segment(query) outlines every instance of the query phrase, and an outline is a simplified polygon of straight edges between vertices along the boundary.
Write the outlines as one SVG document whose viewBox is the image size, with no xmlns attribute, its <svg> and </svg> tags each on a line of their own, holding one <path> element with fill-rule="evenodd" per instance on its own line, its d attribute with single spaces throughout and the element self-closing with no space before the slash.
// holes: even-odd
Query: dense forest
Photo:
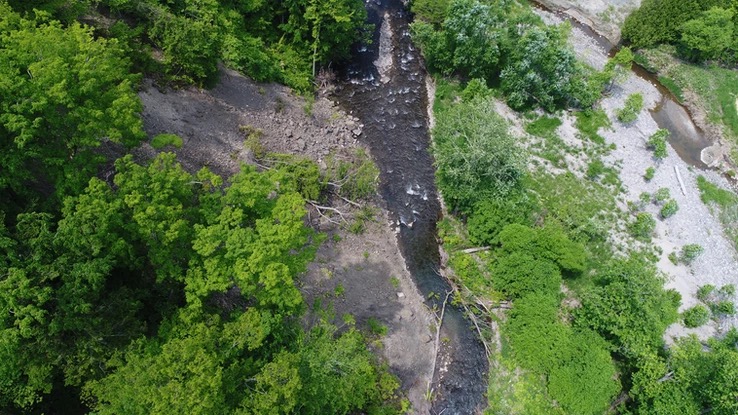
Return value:
<svg viewBox="0 0 738 415">
<path fill-rule="evenodd" d="M 170 86 L 215 84 L 220 61 L 257 79 L 283 82 L 301 91 L 311 91 L 314 68 L 346 57 L 351 44 L 364 36 L 366 14 L 360 1 L 44 1 L 0 1 L 0 244 L 0 413 L 182 414 L 397 413 L 397 381 L 367 348 L 366 340 L 350 320 L 340 329 L 319 318 L 307 327 L 301 319 L 306 307 L 294 281 L 325 237 L 305 225 L 306 199 L 319 199 L 327 183 L 315 163 L 302 159 L 281 157 L 279 166 L 261 172 L 245 165 L 234 177 L 219 177 L 205 168 L 195 173 L 185 172 L 171 153 L 163 153 L 141 166 L 129 155 L 115 161 L 113 174 L 102 177 L 100 167 L 111 162 L 102 149 L 111 146 L 130 149 L 145 139 L 137 90 L 143 75 Z"/>
</svg>

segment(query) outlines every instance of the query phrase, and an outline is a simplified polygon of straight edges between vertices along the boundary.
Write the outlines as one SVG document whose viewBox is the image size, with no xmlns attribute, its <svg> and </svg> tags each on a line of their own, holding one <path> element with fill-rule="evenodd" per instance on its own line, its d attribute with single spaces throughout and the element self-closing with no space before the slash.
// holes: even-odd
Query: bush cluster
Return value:
<svg viewBox="0 0 738 415">
<path fill-rule="evenodd" d="M 664 43 L 675 44 L 681 56 L 694 61 L 715 60 L 730 64 L 735 63 L 738 58 L 738 32 L 735 27 L 738 20 L 735 11 L 735 3 L 731 0 L 644 0 L 639 8 L 626 19 L 622 29 L 623 38 L 637 47 L 649 47 Z"/>
</svg>

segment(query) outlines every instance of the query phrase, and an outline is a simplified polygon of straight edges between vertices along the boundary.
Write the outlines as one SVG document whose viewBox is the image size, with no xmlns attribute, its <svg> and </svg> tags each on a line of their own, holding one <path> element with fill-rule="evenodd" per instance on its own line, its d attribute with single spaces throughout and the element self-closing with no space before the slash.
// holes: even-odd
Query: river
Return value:
<svg viewBox="0 0 738 415">
<path fill-rule="evenodd" d="M 435 184 L 433 159 L 429 151 L 430 143 L 427 114 L 428 99 L 425 83 L 426 74 L 419 52 L 411 42 L 408 24 L 410 17 L 400 0 L 369 0 L 366 4 L 370 22 L 375 25 L 372 44 L 359 46 L 354 50 L 351 62 L 339 70 L 339 80 L 336 95 L 340 104 L 364 124 L 362 139 L 369 147 L 372 155 L 380 170 L 380 192 L 399 229 L 399 244 L 409 270 L 418 288 L 428 300 L 428 306 L 440 309 L 442 301 L 450 288 L 446 280 L 439 275 L 440 258 L 436 232 L 436 223 L 442 215 Z M 442 348 L 437 360 L 433 383 L 432 412 L 439 414 L 471 414 L 482 411 L 486 405 L 487 371 L 488 363 L 483 346 L 461 310 L 449 304 L 445 309 L 441 332 Z"/>
</svg>

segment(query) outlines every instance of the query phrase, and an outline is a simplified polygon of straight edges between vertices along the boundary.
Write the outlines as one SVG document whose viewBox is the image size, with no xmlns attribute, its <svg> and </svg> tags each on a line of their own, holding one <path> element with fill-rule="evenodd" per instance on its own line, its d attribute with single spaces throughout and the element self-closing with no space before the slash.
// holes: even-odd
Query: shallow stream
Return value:
<svg viewBox="0 0 738 415">
<path fill-rule="evenodd" d="M 361 140 L 367 144 L 380 170 L 380 192 L 396 222 L 399 233 L 400 248 L 416 285 L 427 299 L 430 307 L 436 305 L 440 312 L 442 302 L 450 288 L 447 282 L 439 275 L 440 259 L 435 223 L 441 218 L 441 209 L 435 185 L 433 159 L 429 151 L 430 140 L 428 128 L 427 109 L 426 73 L 417 50 L 411 42 L 408 24 L 410 17 L 400 0 L 370 0 L 366 2 L 370 23 L 376 24 L 371 45 L 360 45 L 354 50 L 351 62 L 340 70 L 336 95 L 341 105 L 364 124 Z M 434 376 L 432 412 L 438 414 L 474 414 L 486 407 L 487 361 L 484 348 L 463 312 L 449 304 L 445 309 L 441 333 L 442 347 L 437 360 Z"/>
</svg>

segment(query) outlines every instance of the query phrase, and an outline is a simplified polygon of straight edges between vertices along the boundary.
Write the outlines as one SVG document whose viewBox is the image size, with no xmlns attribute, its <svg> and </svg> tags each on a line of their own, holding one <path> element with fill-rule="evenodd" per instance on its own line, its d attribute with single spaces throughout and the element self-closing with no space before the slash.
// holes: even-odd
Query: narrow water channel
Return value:
<svg viewBox="0 0 738 415">
<path fill-rule="evenodd" d="M 370 22 L 376 26 L 372 44 L 356 47 L 350 63 L 339 71 L 340 78 L 336 95 L 341 105 L 364 124 L 361 140 L 367 143 L 380 171 L 380 192 L 399 229 L 399 243 L 408 268 L 417 286 L 428 300 L 429 306 L 440 305 L 450 287 L 439 274 L 440 258 L 436 234 L 436 224 L 442 213 L 435 186 L 433 160 L 429 152 L 429 136 L 427 114 L 426 74 L 418 51 L 411 42 L 408 25 L 410 17 L 400 0 L 368 0 L 366 4 Z M 441 333 L 443 347 L 438 359 L 434 376 L 432 412 L 436 414 L 474 414 L 486 407 L 487 361 L 484 349 L 476 333 L 460 310 L 448 304 L 445 310 Z M 427 339 L 416 339 L 421 343 Z"/>
<path fill-rule="evenodd" d="M 712 144 L 703 131 L 695 125 L 687 109 L 679 103 L 676 97 L 659 81 L 657 76 L 647 71 L 642 67 L 634 63 L 631 68 L 632 72 L 637 76 L 647 81 L 656 87 L 661 94 L 662 98 L 658 105 L 650 111 L 651 116 L 660 128 L 667 129 L 670 133 L 668 140 L 671 146 L 683 161 L 694 167 L 703 168 L 709 167 L 702 160 L 702 151 Z M 552 10 L 535 1 L 531 1 L 532 6 L 556 15 L 561 19 L 569 22 L 574 27 L 581 30 L 586 36 L 592 39 L 611 57 L 619 50 L 619 45 L 613 45 L 604 37 L 600 35 L 592 28 L 580 22 L 563 12 Z"/>
</svg>

